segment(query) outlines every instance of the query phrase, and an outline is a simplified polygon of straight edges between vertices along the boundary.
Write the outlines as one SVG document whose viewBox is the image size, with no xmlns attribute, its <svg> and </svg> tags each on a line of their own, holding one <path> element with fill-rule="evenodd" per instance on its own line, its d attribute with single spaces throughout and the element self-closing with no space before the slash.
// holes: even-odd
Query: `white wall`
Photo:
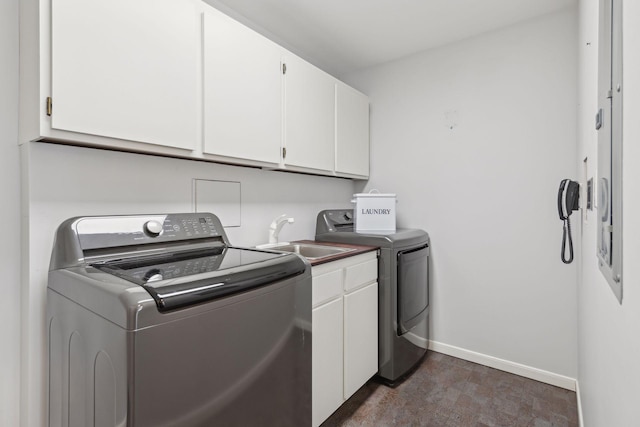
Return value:
<svg viewBox="0 0 640 427">
<path fill-rule="evenodd" d="M 2 237 L 0 245 L 0 271 L 2 275 L 0 290 L 2 297 L 2 307 L 0 314 L 0 426 L 15 426 L 19 425 L 20 387 L 20 207 L 20 180 L 18 138 L 18 56 L 19 52 L 18 35 L 18 0 L 3 0 L 0 4 L 0 163 L 0 198 L 2 205 L 0 212 L 0 220 L 2 224 Z"/>
<path fill-rule="evenodd" d="M 638 425 L 639 413 L 638 404 L 640 377 L 640 268 L 638 261 L 640 257 L 640 194 L 637 186 L 640 181 L 640 169 L 636 166 L 640 160 L 640 121 L 640 57 L 637 52 L 640 41 L 640 3 L 635 0 L 623 0 L 623 225 L 623 301 L 619 304 L 598 268 L 596 253 L 596 222 L 590 218 L 583 226 L 583 238 L 581 280 L 578 291 L 579 383 L 584 425 L 588 427 Z M 588 175 L 597 178 L 597 134 L 594 128 L 594 117 L 597 106 L 598 0 L 580 0 L 579 68 L 580 72 L 579 87 L 580 108 L 578 117 L 579 163 L 585 156 L 593 160 L 593 167 Z"/>
<path fill-rule="evenodd" d="M 45 314 L 47 275 L 55 228 L 65 219 L 73 216 L 145 213 L 189 212 L 193 210 L 192 183 L 193 178 L 241 182 L 241 227 L 225 229 L 231 241 L 236 246 L 250 246 L 267 242 L 269 225 L 276 216 L 285 213 L 295 218 L 295 223 L 286 225 L 280 234 L 281 240 L 313 239 L 315 232 L 315 218 L 320 209 L 350 207 L 350 200 L 354 191 L 352 180 L 311 176 L 135 154 L 41 143 L 31 143 L 24 146 L 24 164 L 28 167 L 29 233 L 28 277 L 25 284 L 29 291 L 29 302 L 27 320 L 28 357 L 27 404 L 29 408 L 24 425 L 37 426 L 44 424 L 46 391 L 44 387 L 46 371 L 44 318 Z"/>
<path fill-rule="evenodd" d="M 556 195 L 561 178 L 576 177 L 576 55 L 577 13 L 573 8 L 343 77 L 371 97 L 372 176 L 366 187 L 398 194 L 398 226 L 426 229 L 432 238 L 431 339 L 441 344 L 513 362 L 570 378 L 576 378 L 576 264 L 566 265 L 559 260 L 562 228 L 557 212 Z"/>
</svg>

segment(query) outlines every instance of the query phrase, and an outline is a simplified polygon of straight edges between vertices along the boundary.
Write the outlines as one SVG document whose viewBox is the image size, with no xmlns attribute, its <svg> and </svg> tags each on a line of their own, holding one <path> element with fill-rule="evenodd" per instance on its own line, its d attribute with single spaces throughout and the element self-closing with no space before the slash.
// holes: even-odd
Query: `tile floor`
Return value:
<svg viewBox="0 0 640 427">
<path fill-rule="evenodd" d="M 371 380 L 359 390 L 328 419 L 323 423 L 322 427 L 343 426 L 408 426 L 479 427 L 498 426 L 517 427 L 524 426 L 543 427 L 578 426 L 576 394 L 567 390 L 442 354 L 430 351 L 417 370 L 406 380 L 395 388 L 390 388 Z"/>
</svg>

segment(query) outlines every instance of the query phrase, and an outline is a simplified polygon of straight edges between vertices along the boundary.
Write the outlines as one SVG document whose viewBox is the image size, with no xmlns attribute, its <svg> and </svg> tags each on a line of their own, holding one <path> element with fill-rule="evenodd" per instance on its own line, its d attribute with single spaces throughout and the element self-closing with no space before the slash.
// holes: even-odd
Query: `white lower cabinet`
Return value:
<svg viewBox="0 0 640 427">
<path fill-rule="evenodd" d="M 378 314 L 377 255 L 375 251 L 312 267 L 313 281 L 312 343 L 312 419 L 314 427 L 321 424 L 370 378 L 378 371 Z"/>
<path fill-rule="evenodd" d="M 378 334 L 378 317 L 377 312 L 378 290 L 377 281 L 344 296 L 344 399 L 351 397 L 378 369 L 378 344 L 377 340 Z"/>
<path fill-rule="evenodd" d="M 312 335 L 313 339 L 312 352 L 312 362 L 313 368 L 312 372 L 313 420 L 313 425 L 316 426 L 320 424 L 338 408 L 343 402 L 343 324 L 342 320 L 343 310 L 343 299 L 339 297 L 312 310 L 312 318 L 313 326 Z"/>
</svg>

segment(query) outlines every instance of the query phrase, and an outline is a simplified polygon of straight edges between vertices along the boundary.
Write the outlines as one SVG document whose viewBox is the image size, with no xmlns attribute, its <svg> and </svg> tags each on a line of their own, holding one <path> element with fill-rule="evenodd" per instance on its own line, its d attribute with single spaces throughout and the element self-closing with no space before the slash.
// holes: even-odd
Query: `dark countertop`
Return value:
<svg viewBox="0 0 640 427">
<path fill-rule="evenodd" d="M 355 249 L 355 250 L 343 253 L 336 254 L 318 259 L 307 259 L 313 267 L 314 266 L 361 254 L 364 253 L 378 250 L 379 246 L 369 246 L 343 243 L 321 242 L 310 240 L 299 240 L 290 243 L 295 244 L 312 244 L 333 247 L 348 248 Z"/>
</svg>

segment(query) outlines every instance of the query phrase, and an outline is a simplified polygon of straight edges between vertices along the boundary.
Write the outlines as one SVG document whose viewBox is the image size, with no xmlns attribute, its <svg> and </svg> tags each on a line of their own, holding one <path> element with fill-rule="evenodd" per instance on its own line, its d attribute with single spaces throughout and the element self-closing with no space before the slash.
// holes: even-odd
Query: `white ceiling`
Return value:
<svg viewBox="0 0 640 427">
<path fill-rule="evenodd" d="M 578 0 L 206 0 L 206 1 L 332 74 L 339 75 L 404 57 L 433 47 L 440 46 L 558 10 L 576 4 Z"/>
</svg>

